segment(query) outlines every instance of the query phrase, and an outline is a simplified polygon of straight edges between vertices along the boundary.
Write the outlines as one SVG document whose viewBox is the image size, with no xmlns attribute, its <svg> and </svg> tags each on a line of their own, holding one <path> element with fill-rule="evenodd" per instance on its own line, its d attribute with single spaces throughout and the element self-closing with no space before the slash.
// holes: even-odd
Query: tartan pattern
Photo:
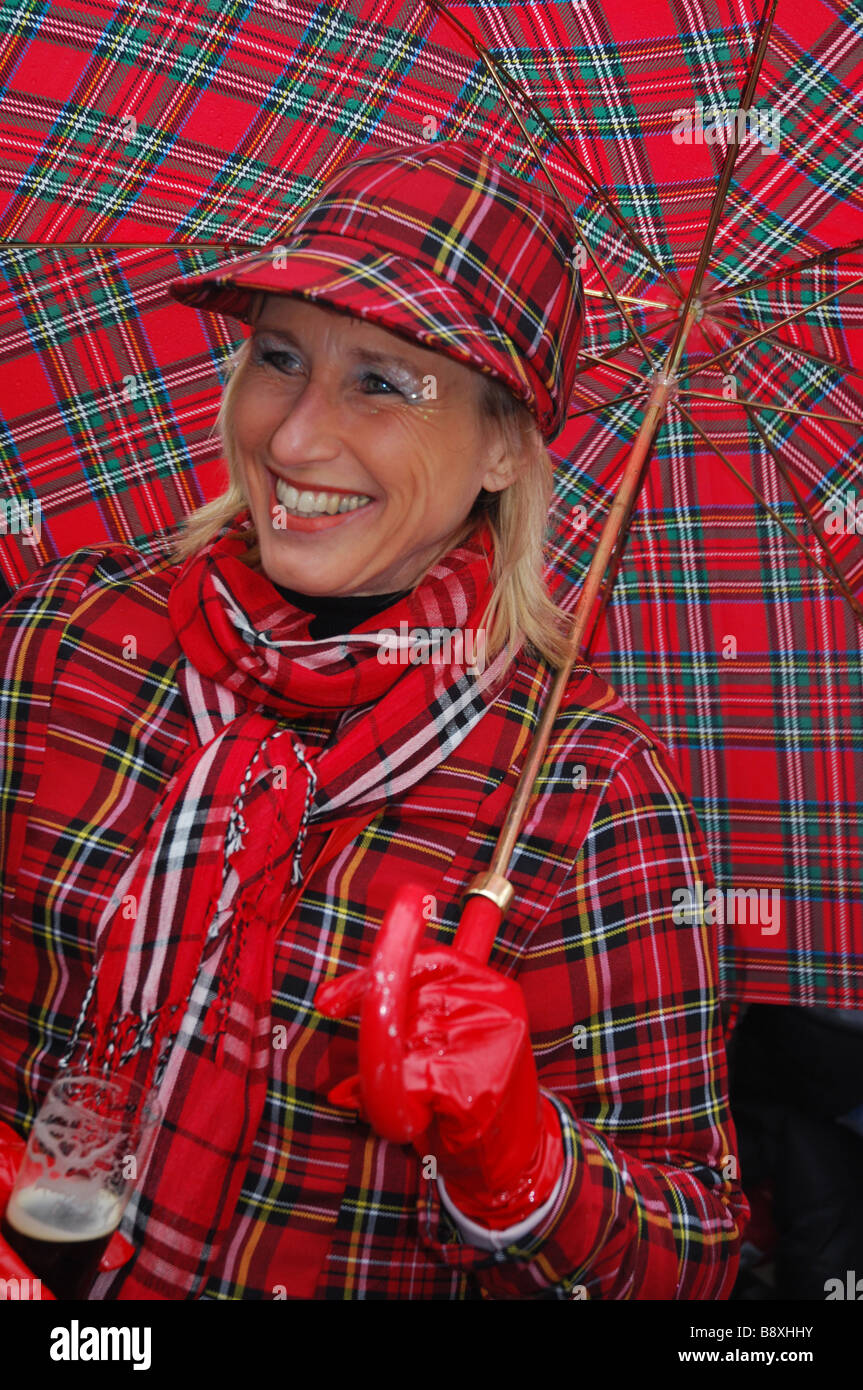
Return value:
<svg viewBox="0 0 863 1390">
<path fill-rule="evenodd" d="M 328 865 L 308 871 L 307 886 L 277 943 L 272 1018 L 286 1028 L 287 1046 L 271 1048 L 271 1078 L 263 1118 L 218 1267 L 203 1290 L 210 1297 L 420 1298 L 569 1297 L 582 1284 L 590 1298 L 726 1299 L 733 1284 L 748 1205 L 727 1164 L 736 1153 L 718 1001 L 715 938 L 707 928 L 672 923 L 672 893 L 712 881 L 704 840 L 662 748 L 608 685 L 586 665 L 576 666 L 542 769 L 542 791 L 517 846 L 511 877 L 516 894 L 489 962 L 518 980 L 525 992 L 540 1082 L 562 1114 L 567 1158 L 560 1198 L 522 1246 L 491 1254 L 463 1244 L 409 1147 L 387 1144 L 323 1097 L 356 1067 L 356 1023 L 323 1019 L 310 1004 L 320 981 L 365 963 L 395 885 L 409 875 L 433 895 L 428 938 L 451 945 L 462 891 L 488 858 L 552 673 L 524 656 L 490 711 L 438 768 L 386 806 Z M 193 721 L 175 677 L 181 652 L 167 620 L 167 595 L 178 566 L 118 545 L 83 549 L 31 577 L 2 612 L 3 763 L 0 791 L 3 895 L 0 1016 L 0 1115 L 19 1129 L 28 1125 L 70 1039 L 91 971 L 95 926 L 175 768 L 187 757 Z M 152 1253 L 148 1296 L 171 1297 L 170 1280 L 158 1270 L 196 1229 L 194 1211 L 177 1216 L 160 1208 L 152 1164 L 128 1234 Z M 324 743 L 330 730 L 326 716 L 300 720 L 304 740 Z M 143 634 L 136 663 L 123 658 L 120 631 Z M 100 1279 L 94 1292 L 123 1294 L 127 1271 Z M 163 1143 L 186 1144 L 181 1116 L 163 1129 Z M 311 825 L 303 859 L 310 866 L 321 845 L 321 829 Z M 572 794 L 584 767 L 586 788 Z"/>
<path fill-rule="evenodd" d="M 82 543 L 140 539 L 217 493 L 224 479 L 211 429 L 219 374 L 238 333 L 231 321 L 176 312 L 166 295 L 172 277 L 204 272 L 274 240 L 335 169 L 364 154 L 415 142 L 430 116 L 440 137 L 481 142 L 510 172 L 544 187 L 534 156 L 481 61 L 450 23 L 423 3 L 356 3 L 347 10 L 299 2 L 280 13 L 184 4 L 144 29 L 131 14 L 72 4 L 73 23 L 6 4 L 0 54 L 6 81 L 0 106 L 0 239 L 177 241 L 172 249 L 3 250 L 0 478 L 3 498 L 39 496 L 45 509 L 42 543 L 28 548 L 13 534 L 0 540 L 0 568 L 11 585 Z M 748 943 L 719 928 L 723 992 L 740 999 L 860 1007 L 863 996 L 859 805 L 863 802 L 860 630 L 823 581 L 672 409 L 662 429 L 595 661 L 666 745 L 702 823 L 721 885 L 778 888 L 786 911 L 787 941 Z M 452 12 L 538 101 L 554 127 L 571 141 L 672 277 L 669 288 L 529 110 L 522 117 L 617 290 L 667 305 L 694 266 L 724 146 L 673 143 L 676 110 L 737 105 L 761 7 L 753 0 L 694 8 L 672 0 L 637 6 L 619 0 L 597 6 L 452 6 Z M 755 106 L 780 109 L 779 151 L 744 148 L 736 167 L 707 285 L 736 285 L 863 235 L 858 168 L 863 17 L 857 9 L 816 0 L 806 7 L 779 5 Z M 816 411 L 863 419 L 860 373 L 863 302 L 858 288 L 843 294 L 748 348 L 733 362 L 738 395 L 783 402 L 803 414 L 758 416 L 823 524 L 831 499 L 863 496 L 858 427 L 813 419 Z M 618 404 L 573 420 L 556 443 L 560 471 L 551 552 L 552 582 L 572 600 L 641 414 L 637 404 Z M 860 254 L 728 300 L 693 333 L 690 365 L 863 274 Z M 746 414 L 726 401 L 701 401 L 695 415 L 801 536 L 809 533 Z M 618 349 L 628 332 L 615 307 L 588 294 L 585 351 Z M 575 410 L 632 389 L 632 379 L 586 362 L 572 399 Z M 829 541 L 853 591 L 861 592 L 863 536 L 850 529 Z M 662 308 L 630 306 L 658 366 Z M 119 403 L 124 377 L 144 371 L 145 395 Z M 720 393 L 722 374 L 701 372 L 683 384 Z M 113 138 L 132 110 L 144 140 Z M 641 357 L 630 348 L 613 361 L 646 377 Z M 571 508 L 585 505 L 587 530 L 573 530 Z M 736 662 L 721 656 L 726 634 L 738 638 Z M 180 247 L 190 240 L 223 243 L 201 252 Z M 589 290 L 603 288 L 590 263 L 583 274 Z"/>
<path fill-rule="evenodd" d="M 9 532 L 0 541 L 3 572 L 13 587 L 46 560 L 67 554 L 85 542 L 134 540 L 170 526 L 224 488 L 226 477 L 210 438 L 223 363 L 241 340 L 234 323 L 196 317 L 174 306 L 166 288 L 179 272 L 202 270 L 223 258 L 225 252 L 161 249 L 60 251 L 24 249 L 1 250 L 0 346 L 0 500 L 17 504 L 20 523 L 36 501 L 42 518 L 40 539 Z"/>
<path fill-rule="evenodd" d="M 730 999 L 858 1007 L 863 1003 L 863 903 L 858 872 L 863 858 L 863 709 L 860 701 L 863 643 L 852 613 L 771 523 L 759 523 L 753 543 L 751 512 L 740 493 L 733 500 L 720 462 L 703 454 L 686 467 L 686 489 L 699 506 L 661 506 L 676 463 L 671 456 L 647 478 L 647 493 L 653 505 L 641 508 L 632 526 L 628 550 L 593 664 L 639 712 L 667 748 L 703 828 L 719 885 L 725 891 L 756 889 L 779 895 L 780 931 L 774 936 L 740 923 L 719 925 L 722 993 Z M 558 506 L 551 589 L 569 610 L 577 594 L 567 529 L 572 513 Z M 571 495 L 590 515 L 581 567 L 585 572 L 612 494 L 582 475 Z M 762 462 L 754 477 L 769 490 L 771 464 Z M 729 636 L 737 641 L 736 655 L 726 660 Z M 792 523 L 793 507 L 778 508 Z"/>
<path fill-rule="evenodd" d="M 246 240 L 253 244 L 276 238 L 289 206 L 320 187 L 319 170 L 341 160 L 347 148 L 367 138 L 369 116 L 363 104 L 369 90 L 428 61 L 429 109 L 443 120 L 462 83 L 433 53 L 422 57 L 432 21 L 428 7 L 411 0 L 361 0 L 350 9 L 308 2 L 268 8 L 187 0 L 145 14 L 74 0 L 64 11 L 23 9 L 15 0 L 5 0 L 0 12 L 8 86 L 0 115 L 5 174 L 0 239 L 30 242 L 141 242 Z M 390 113 L 396 129 L 418 131 L 411 84 L 393 97 Z M 317 73 L 342 73 L 343 106 L 331 104 L 318 85 Z M 467 80 L 473 64 L 462 57 L 459 67 Z M 358 45 L 358 22 L 365 36 Z"/>
<path fill-rule="evenodd" d="M 349 636 L 309 642 L 309 615 L 283 602 L 268 579 L 241 562 L 254 533 L 248 513 L 181 568 L 169 591 L 169 620 L 184 656 L 175 676 L 197 733 L 97 925 L 95 981 L 67 1060 L 156 1086 L 165 1117 L 152 1161 L 155 1182 L 150 1198 L 176 1225 L 187 1208 L 193 1170 L 195 1228 L 208 1230 L 204 1248 L 187 1228 L 184 1247 L 167 1259 L 143 1249 L 125 1297 L 150 1288 L 154 1277 L 167 1282 L 175 1298 L 198 1286 L 231 1217 L 237 1189 L 259 1126 L 268 1083 L 273 951 L 293 885 L 302 885 L 302 862 L 309 826 L 321 821 L 355 838 L 357 814 L 363 824 L 445 759 L 480 720 L 506 682 L 512 659 L 505 650 L 473 677 L 462 662 L 382 663 L 376 634 L 363 623 Z M 491 595 L 487 564 L 492 537 L 482 528 L 433 567 L 420 587 L 388 608 L 384 622 L 426 631 L 442 627 L 476 631 Z M 305 745 L 292 724 L 322 710 L 338 721 L 338 736 L 322 750 Z M 117 632 L 111 596 L 91 606 L 89 644 L 109 647 Z M 139 653 L 164 644 L 164 620 L 146 633 L 139 609 L 134 630 Z M 186 1137 L 183 1147 L 169 1140 L 180 1114 Z M 103 830 L 112 829 L 115 817 L 106 806 Z"/>
<path fill-rule="evenodd" d="M 243 259 L 213 275 L 171 284 L 171 294 L 184 304 L 247 319 L 252 292 L 294 293 L 363 318 L 496 377 L 526 404 L 547 441 L 557 437 L 565 425 L 575 376 L 584 315 L 583 285 L 573 261 L 576 246 L 570 215 L 561 201 L 510 176 L 479 145 L 441 141 L 411 146 L 387 156 L 369 156 L 339 171 L 290 228 L 290 236 L 263 255 Z"/>
</svg>

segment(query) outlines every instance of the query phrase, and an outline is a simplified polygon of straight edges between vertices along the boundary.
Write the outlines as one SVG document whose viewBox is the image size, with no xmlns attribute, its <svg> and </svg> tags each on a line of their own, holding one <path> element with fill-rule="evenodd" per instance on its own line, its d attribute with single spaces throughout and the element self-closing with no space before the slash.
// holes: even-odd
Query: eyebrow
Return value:
<svg viewBox="0 0 863 1390">
<path fill-rule="evenodd" d="M 398 366 L 415 376 L 421 371 L 420 367 L 397 354 L 361 347 L 354 347 L 348 350 L 348 356 L 355 360 L 372 365 L 383 366 Z M 290 330 L 266 327 L 260 324 L 255 326 L 257 332 L 270 334 L 288 342 L 297 348 L 301 346 Z"/>
</svg>

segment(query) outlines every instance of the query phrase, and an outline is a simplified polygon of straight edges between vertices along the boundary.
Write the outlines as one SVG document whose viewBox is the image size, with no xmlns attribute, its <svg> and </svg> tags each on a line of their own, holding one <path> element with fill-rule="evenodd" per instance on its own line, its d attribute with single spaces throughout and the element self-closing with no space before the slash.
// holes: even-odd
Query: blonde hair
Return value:
<svg viewBox="0 0 863 1390">
<path fill-rule="evenodd" d="M 460 529 L 439 548 L 412 587 L 416 588 L 440 558 L 467 538 L 483 518 L 489 525 L 494 541 L 494 555 L 491 574 L 493 593 L 479 626 L 484 627 L 487 658 L 491 659 L 506 644 L 514 656 L 523 644 L 554 667 L 561 666 L 567 657 L 570 619 L 550 598 L 543 577 L 545 539 L 553 488 L 553 463 L 532 415 L 501 381 L 484 374 L 478 400 L 482 421 L 500 430 L 508 458 L 520 464 L 515 481 L 497 492 L 481 491 Z M 251 352 L 251 339 L 246 339 L 226 361 L 227 375 L 214 428 L 219 435 L 230 479 L 226 491 L 185 518 L 172 548 L 172 559 L 183 561 L 200 550 L 249 505 L 241 479 L 233 421 L 233 396 Z M 260 565 L 260 550 L 252 522 L 249 546 L 242 558 L 251 568 Z"/>
</svg>

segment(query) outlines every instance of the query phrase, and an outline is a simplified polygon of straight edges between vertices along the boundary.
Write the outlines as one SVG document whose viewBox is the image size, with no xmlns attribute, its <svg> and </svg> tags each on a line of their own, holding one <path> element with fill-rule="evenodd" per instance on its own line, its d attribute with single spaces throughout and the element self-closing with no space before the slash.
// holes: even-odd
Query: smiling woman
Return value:
<svg viewBox="0 0 863 1390">
<path fill-rule="evenodd" d="M 173 553 L 181 561 L 196 553 L 247 505 L 254 524 L 246 560 L 278 583 L 307 594 L 369 594 L 413 587 L 445 553 L 463 541 L 484 519 L 493 536 L 492 593 L 483 622 L 489 656 L 507 645 L 515 652 L 523 641 L 554 666 L 565 660 L 567 621 L 548 596 L 543 577 L 543 547 L 553 488 L 553 464 L 534 417 L 500 380 L 427 351 L 367 322 L 297 299 L 258 292 L 252 298 L 249 317 L 256 329 L 231 358 L 217 422 L 230 479 L 228 490 L 187 518 Z M 356 539 L 328 519 L 305 521 L 313 505 L 324 510 L 327 481 L 333 494 L 352 496 L 347 478 L 334 478 L 332 469 L 354 468 L 353 493 L 377 503 L 373 526 Z M 314 407 L 325 376 L 320 366 L 311 390 L 311 364 L 296 336 L 305 324 L 309 343 L 325 350 L 331 390 L 339 360 L 342 415 L 336 422 Z M 296 545 L 295 537 L 335 525 L 338 534 L 329 548 Z M 366 440 L 367 466 L 353 456 L 357 434 Z M 310 493 L 301 507 L 287 488 Z M 438 534 L 431 523 L 437 517 L 439 533 L 446 512 L 450 531 Z M 307 406 L 301 414 L 293 408 L 301 389 Z M 423 499 L 431 496 L 435 508 L 426 519 Z"/>
<path fill-rule="evenodd" d="M 250 329 L 225 386 L 219 417 L 230 486 L 156 546 L 85 549 L 37 573 L 4 609 L 0 626 L 2 953 L 0 1114 L 25 1130 L 58 1067 L 83 1066 L 156 1087 L 164 1122 L 123 1219 L 133 1258 L 95 1283 L 94 1298 L 721 1299 L 732 1290 L 747 1207 L 739 1183 L 718 997 L 715 940 L 702 921 L 677 921 L 676 902 L 714 884 L 703 836 L 662 746 L 585 661 L 573 664 L 506 876 L 510 897 L 487 964 L 453 947 L 465 892 L 486 869 L 565 644 L 563 621 L 543 586 L 542 549 L 553 472 L 548 446 L 565 425 L 583 327 L 583 297 L 569 210 L 468 143 L 440 142 L 368 157 L 338 172 L 292 226 L 286 244 L 170 287 L 182 304 L 240 318 Z M 401 980 L 403 1054 L 386 1084 L 427 1119 L 409 1145 L 389 1141 L 366 1108 L 355 1017 L 369 1002 L 370 960 L 383 934 L 394 953 L 374 987 Z M 390 931 L 394 893 L 410 888 L 410 912 Z M 427 651 L 440 629 L 465 640 Z M 470 660 L 487 625 L 484 662 Z"/>
</svg>

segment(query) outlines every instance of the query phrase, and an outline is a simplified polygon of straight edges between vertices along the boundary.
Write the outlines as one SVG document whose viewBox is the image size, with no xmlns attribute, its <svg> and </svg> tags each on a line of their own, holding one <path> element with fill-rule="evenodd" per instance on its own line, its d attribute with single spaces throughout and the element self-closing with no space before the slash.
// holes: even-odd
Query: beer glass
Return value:
<svg viewBox="0 0 863 1390">
<path fill-rule="evenodd" d="M 153 1093 L 129 1080 L 92 1075 L 84 1071 L 65 1071 L 57 1075 L 36 1117 L 0 1229 L 5 1240 L 58 1299 L 85 1299 L 98 1271 L 99 1262 L 121 1220 L 124 1209 L 149 1154 L 162 1113 Z"/>
</svg>

